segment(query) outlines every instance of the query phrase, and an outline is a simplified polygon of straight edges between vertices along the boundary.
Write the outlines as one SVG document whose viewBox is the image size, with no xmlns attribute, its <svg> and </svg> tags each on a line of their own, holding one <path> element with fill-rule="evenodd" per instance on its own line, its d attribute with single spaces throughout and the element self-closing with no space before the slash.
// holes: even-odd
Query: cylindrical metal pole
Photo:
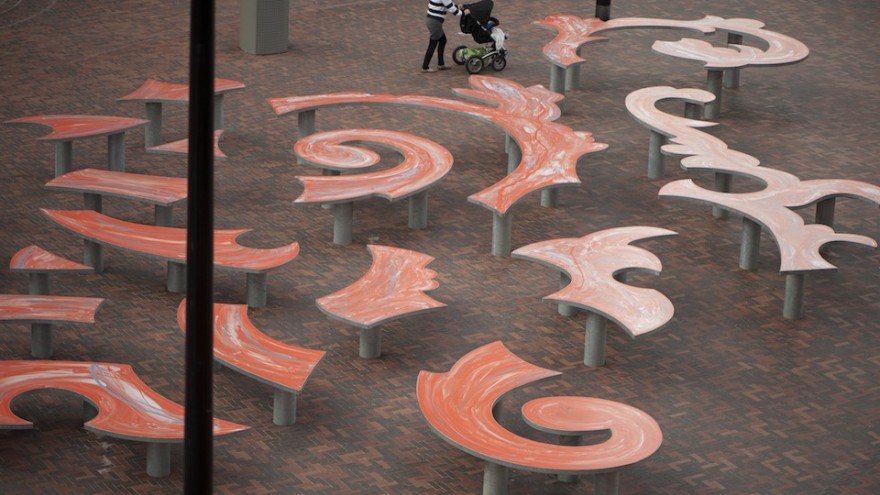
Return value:
<svg viewBox="0 0 880 495">
<path fill-rule="evenodd" d="M 608 21 L 610 18 L 611 0 L 596 0 L 596 6 L 595 17 L 596 17 L 603 21 Z"/>
<path fill-rule="evenodd" d="M 189 139 L 188 168 L 188 198 L 186 284 L 187 288 L 186 311 L 186 361 L 184 451 L 184 494 L 189 495 L 210 495 L 213 491 L 213 330 L 213 237 L 214 225 L 213 158 L 215 22 L 215 0 L 191 0 Z"/>
</svg>

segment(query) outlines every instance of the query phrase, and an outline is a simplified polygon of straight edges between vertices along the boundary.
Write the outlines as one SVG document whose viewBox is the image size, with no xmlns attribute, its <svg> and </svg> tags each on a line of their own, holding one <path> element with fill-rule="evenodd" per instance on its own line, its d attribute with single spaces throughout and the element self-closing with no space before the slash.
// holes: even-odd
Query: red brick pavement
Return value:
<svg viewBox="0 0 880 495">
<path fill-rule="evenodd" d="M 448 147 L 456 159 L 452 173 L 430 193 L 430 228 L 418 232 L 407 228 L 406 205 L 377 200 L 358 203 L 352 246 L 332 245 L 332 220 L 327 210 L 292 206 L 299 191 L 294 176 L 309 172 L 294 161 L 295 118 L 276 118 L 264 98 L 348 90 L 452 97 L 450 88 L 468 86 L 464 68 L 427 75 L 417 71 L 426 44 L 422 0 L 292 0 L 289 52 L 271 56 L 251 56 L 238 49 L 238 1 L 220 0 L 217 15 L 217 76 L 245 82 L 247 89 L 226 98 L 225 160 L 216 164 L 217 227 L 254 229 L 242 242 L 265 248 L 296 240 L 303 246 L 300 258 L 270 276 L 268 306 L 250 312 L 254 324 L 283 341 L 328 352 L 299 401 L 297 425 L 283 428 L 271 424 L 271 389 L 227 370 L 215 378 L 216 415 L 254 428 L 248 433 L 216 441 L 215 491 L 225 494 L 372 494 L 479 493 L 482 462 L 443 443 L 425 425 L 413 396 L 418 370 L 444 371 L 465 352 L 498 338 L 529 362 L 565 372 L 561 377 L 517 392 L 504 404 L 502 421 L 515 431 L 541 438 L 518 421 L 517 406 L 538 395 L 577 394 L 622 401 L 649 412 L 661 424 L 666 440 L 655 456 L 622 472 L 621 494 L 871 494 L 880 492 L 880 387 L 876 384 L 880 365 L 880 254 L 859 246 L 832 246 L 828 256 L 841 270 L 807 276 L 805 319 L 782 320 L 783 282 L 773 241 L 763 238 L 758 272 L 738 270 L 739 218 L 713 220 L 705 206 L 657 198 L 657 190 L 667 181 L 686 177 L 670 159 L 666 180 L 645 178 L 648 132 L 625 114 L 625 94 L 645 86 L 703 87 L 705 74 L 697 64 L 656 55 L 649 48 L 654 39 L 679 39 L 681 31 L 638 30 L 609 33 L 610 42 L 588 46 L 581 90 L 568 93 L 562 122 L 611 146 L 581 162 L 582 187 L 563 190 L 558 209 L 541 208 L 536 197 L 514 207 L 513 246 L 627 225 L 652 225 L 678 231 L 678 237 L 642 243 L 665 263 L 661 276 L 630 276 L 630 283 L 660 290 L 674 302 L 677 313 L 667 328 L 634 341 L 610 326 L 607 367 L 591 370 L 581 365 L 584 317 L 564 318 L 540 298 L 558 287 L 555 273 L 532 263 L 490 256 L 491 214 L 465 198 L 504 176 L 506 166 L 501 131 L 460 116 L 405 108 L 342 108 L 318 112 L 318 129 L 381 127 L 427 136 Z M 668 0 L 661 2 L 614 2 L 611 15 L 694 19 L 706 14 L 760 19 L 771 29 L 796 37 L 812 50 L 800 65 L 744 70 L 741 89 L 726 92 L 720 125 L 710 131 L 735 148 L 806 179 L 842 177 L 880 183 L 880 98 L 876 32 L 880 9 L 873 0 L 838 2 L 741 0 L 734 2 Z M 188 69 L 188 1 L 118 0 L 0 2 L 0 120 L 39 114 L 75 113 L 141 116 L 141 108 L 114 103 L 149 77 L 185 83 Z M 144 473 L 144 445 L 94 436 L 84 431 L 74 398 L 41 392 L 19 400 L 16 412 L 37 422 L 37 430 L 0 432 L 0 494 L 180 493 L 182 486 L 182 448 L 172 449 L 173 473 L 166 479 L 151 479 Z M 183 338 L 174 321 L 180 296 L 165 292 L 163 263 L 110 249 L 104 275 L 55 277 L 52 293 L 108 298 L 94 327 L 60 329 L 56 358 L 129 363 L 156 391 L 183 402 Z M 370 362 L 357 357 L 357 332 L 320 314 L 313 301 L 351 283 L 370 266 L 368 239 L 433 255 L 440 287 L 431 294 L 449 308 L 384 325 L 383 358 Z M 53 151 L 34 130 L 0 127 L 0 172 L 3 178 L 0 261 L 31 242 L 78 260 L 82 243 L 45 220 L 38 208 L 79 208 L 82 198 L 42 188 L 52 176 Z M 585 0 L 499 0 L 495 12 L 509 32 L 509 66 L 500 75 L 525 85 L 549 83 L 549 68 L 540 51 L 553 34 L 529 23 L 552 13 L 593 14 L 593 2 Z M 141 130 L 127 138 L 127 165 L 130 171 L 183 176 L 187 166 L 183 158 L 144 154 Z M 837 224 L 842 230 L 880 238 L 878 210 L 854 201 L 839 201 Z M 513 471 L 509 493 L 590 493 L 587 481 L 568 486 L 547 475 Z M 0 332 L 0 359 L 28 359 L 28 328 L 6 324 Z M 243 301 L 244 279 L 222 271 L 215 276 L 217 302 Z M 151 222 L 152 210 L 143 204 L 107 199 L 106 213 L 133 221 Z M 75 167 L 103 164 L 106 145 L 96 140 L 75 145 Z M 165 140 L 185 137 L 186 110 L 174 106 L 165 111 Z M 25 293 L 27 280 L 8 271 L 0 277 L 1 292 Z M 448 22 L 449 48 L 468 41 Z M 174 225 L 183 225 L 185 207 L 175 211 Z"/>
</svg>

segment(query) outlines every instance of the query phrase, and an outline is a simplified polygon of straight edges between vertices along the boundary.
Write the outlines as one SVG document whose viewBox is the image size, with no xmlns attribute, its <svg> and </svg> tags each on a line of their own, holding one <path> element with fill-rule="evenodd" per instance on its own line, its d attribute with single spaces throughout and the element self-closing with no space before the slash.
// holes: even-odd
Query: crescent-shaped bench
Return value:
<svg viewBox="0 0 880 495">
<path fill-rule="evenodd" d="M 273 415 L 273 422 L 278 425 L 290 425 L 296 422 L 296 398 L 302 391 L 313 370 L 325 355 L 324 351 L 313 350 L 286 344 L 271 338 L 260 331 L 248 318 L 246 305 L 215 303 L 213 331 L 214 341 L 214 359 L 221 364 L 275 388 Z M 180 303 L 177 314 L 179 327 L 186 332 L 186 299 Z"/>
<path fill-rule="evenodd" d="M 139 441 L 147 443 L 146 470 L 151 477 L 165 477 L 171 472 L 170 446 L 184 440 L 184 408 L 155 392 L 140 379 L 129 365 L 109 363 L 56 361 L 0 361 L 0 429 L 33 429 L 33 423 L 17 416 L 11 409 L 14 400 L 23 394 L 41 390 L 59 390 L 75 394 L 83 399 L 84 428 L 94 433 L 127 440 Z M 213 436 L 225 435 L 249 429 L 249 427 L 214 418 Z"/>
<path fill-rule="evenodd" d="M 36 125 L 49 128 L 51 133 L 41 137 L 36 140 L 54 143 L 55 147 L 55 177 L 68 173 L 72 169 L 73 141 L 107 136 L 108 140 L 108 169 L 119 171 L 125 171 L 125 133 L 130 130 L 145 126 L 150 122 L 147 120 L 122 117 L 108 116 L 74 115 L 45 115 L 43 116 L 23 117 L 5 121 L 4 124 L 13 126 L 24 125 Z"/>
<path fill-rule="evenodd" d="M 29 279 L 29 294 L 36 295 L 45 295 L 49 293 L 50 285 L 49 274 L 72 273 L 84 274 L 94 272 L 94 268 L 86 265 L 80 264 L 54 254 L 36 245 L 29 245 L 15 253 L 11 259 L 9 267 L 12 272 L 28 273 Z"/>
<path fill-rule="evenodd" d="M 145 148 L 149 149 L 162 144 L 162 104 L 187 105 L 189 102 L 189 85 L 163 82 L 153 79 L 147 79 L 141 86 L 131 93 L 116 100 L 120 102 L 141 102 L 145 104 L 146 114 L 149 123 L 145 132 Z M 244 84 L 236 81 L 217 78 L 214 81 L 214 130 L 220 130 L 224 128 L 224 94 L 246 88 Z"/>
<path fill-rule="evenodd" d="M 40 359 L 47 359 L 53 356 L 53 324 L 61 323 L 68 324 L 95 324 L 94 316 L 98 309 L 104 302 L 104 298 L 43 295 L 26 295 L 0 294 L 0 321 L 17 321 L 31 324 L 31 353 L 33 357 Z"/>
<path fill-rule="evenodd" d="M 321 311 L 332 317 L 360 328 L 359 356 L 368 359 L 377 358 L 381 353 L 381 331 L 377 327 L 389 321 L 405 316 L 419 314 L 447 306 L 424 293 L 437 288 L 436 272 L 425 267 L 435 258 L 428 255 L 414 251 L 386 246 L 367 245 L 374 261 L 367 273 L 351 285 L 336 292 L 317 299 L 316 303 Z"/>
<path fill-rule="evenodd" d="M 171 226 L 173 206 L 187 199 L 187 179 L 183 178 L 149 175 L 87 168 L 73 171 L 53 179 L 46 184 L 46 188 L 52 190 L 76 192 L 84 194 L 84 207 L 102 213 L 103 196 L 109 196 L 137 200 L 155 205 L 155 224 L 162 226 Z"/>
<path fill-rule="evenodd" d="M 41 209 L 49 218 L 65 229 L 86 240 L 84 263 L 95 268 L 98 273 L 103 272 L 103 256 L 102 247 L 106 245 L 168 261 L 167 289 L 171 292 L 182 292 L 185 288 L 185 274 L 187 233 L 185 228 L 178 228 L 137 224 L 116 219 L 91 210 L 79 210 L 73 211 Z M 251 229 L 214 230 L 214 267 L 247 273 L 247 304 L 252 307 L 260 307 L 266 304 L 268 271 L 287 264 L 299 254 L 299 246 L 296 242 L 276 248 L 268 249 L 251 248 L 236 243 L 236 239 Z"/>
<path fill-rule="evenodd" d="M 603 442 L 589 445 L 558 445 L 545 443 L 520 436 L 500 424 L 495 415 L 496 406 L 505 394 L 518 388 L 560 374 L 526 362 L 509 351 L 499 340 L 473 350 L 458 360 L 447 373 L 420 371 L 417 383 L 417 396 L 420 409 L 432 431 L 453 446 L 485 461 L 483 495 L 507 494 L 508 468 L 541 473 L 550 473 L 565 476 L 596 474 L 595 495 L 617 495 L 618 469 L 634 464 L 653 454 L 662 444 L 662 433 L 656 421 L 642 411 L 623 404 L 580 397 L 556 397 L 526 404 L 523 411 L 528 423 L 544 431 L 578 434 L 590 430 L 611 430 L 610 438 Z M 578 409 L 577 414 L 566 414 L 571 407 Z"/>
</svg>

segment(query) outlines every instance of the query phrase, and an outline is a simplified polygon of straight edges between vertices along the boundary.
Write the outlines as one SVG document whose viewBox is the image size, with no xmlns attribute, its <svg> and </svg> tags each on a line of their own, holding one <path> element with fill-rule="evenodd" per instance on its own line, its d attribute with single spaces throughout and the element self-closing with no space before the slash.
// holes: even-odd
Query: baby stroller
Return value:
<svg viewBox="0 0 880 495">
<path fill-rule="evenodd" d="M 497 71 L 503 70 L 506 66 L 506 51 L 503 45 L 508 36 L 497 26 L 501 23 L 497 18 L 490 16 L 494 4 L 493 0 L 482 0 L 475 3 L 462 5 L 461 10 L 468 9 L 470 14 L 462 14 L 460 21 L 460 28 L 463 33 L 471 34 L 475 42 L 484 45 L 480 47 L 470 48 L 464 45 L 459 46 L 454 49 L 452 54 L 454 62 L 459 65 L 465 65 L 467 72 L 471 74 L 476 74 L 482 71 L 485 66 L 490 66 Z"/>
</svg>

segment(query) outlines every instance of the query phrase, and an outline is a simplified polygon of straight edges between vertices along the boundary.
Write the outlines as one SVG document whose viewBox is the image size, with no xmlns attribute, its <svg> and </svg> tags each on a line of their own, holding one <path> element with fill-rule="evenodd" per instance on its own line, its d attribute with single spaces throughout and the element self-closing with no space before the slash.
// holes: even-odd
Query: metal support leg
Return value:
<svg viewBox="0 0 880 495">
<path fill-rule="evenodd" d="M 164 226 L 168 227 L 172 225 L 173 210 L 173 206 L 169 206 L 155 205 L 154 220 L 155 225 L 160 226 Z"/>
<path fill-rule="evenodd" d="M 508 145 L 506 146 L 508 155 L 508 174 L 510 174 L 519 166 L 522 159 L 522 151 L 518 144 L 515 140 L 511 138 Z"/>
<path fill-rule="evenodd" d="M 108 136 L 108 167 L 110 170 L 124 172 L 125 170 L 125 132 L 119 132 L 121 133 L 113 134 Z"/>
<path fill-rule="evenodd" d="M 66 174 L 72 170 L 72 141 L 55 142 L 55 176 L 57 177 Z"/>
<path fill-rule="evenodd" d="M 836 199 L 832 197 L 821 201 L 817 203 L 816 208 L 815 223 L 825 225 L 833 228 Z"/>
<path fill-rule="evenodd" d="M 594 495 L 618 495 L 619 487 L 619 471 L 612 471 L 614 472 L 600 473 L 595 475 L 594 482 Z"/>
<path fill-rule="evenodd" d="M 146 456 L 147 474 L 152 477 L 167 477 L 170 473 L 170 466 L 171 462 L 170 449 L 171 444 L 167 443 L 148 442 Z"/>
<path fill-rule="evenodd" d="M 804 297 L 805 273 L 787 273 L 786 276 L 783 315 L 785 319 L 799 319 L 804 317 Z"/>
<path fill-rule="evenodd" d="M 352 241 L 353 202 L 335 204 L 333 209 L 334 219 L 333 242 L 339 245 L 350 245 Z"/>
<path fill-rule="evenodd" d="M 186 274 L 185 263 L 173 262 L 167 262 L 167 291 L 173 293 L 183 293 L 186 289 Z"/>
<path fill-rule="evenodd" d="M 740 85 L 741 68 L 732 68 L 724 71 L 724 76 L 723 87 L 730 89 L 737 89 Z M 728 46 L 736 44 L 741 45 L 743 41 L 743 36 L 740 34 L 732 33 L 728 33 L 727 40 Z"/>
<path fill-rule="evenodd" d="M 581 64 L 574 64 L 569 66 L 565 70 L 565 80 L 564 91 L 570 91 L 579 89 L 580 82 Z"/>
<path fill-rule="evenodd" d="M 297 114 L 298 122 L 298 139 L 302 139 L 305 137 L 315 133 L 316 121 L 316 110 L 301 111 Z M 302 164 L 308 163 L 306 161 L 298 157 L 297 159 L 297 163 Z"/>
<path fill-rule="evenodd" d="M 707 76 L 707 90 L 715 95 L 715 99 L 712 101 L 705 104 L 704 109 L 704 117 L 707 119 L 715 119 L 719 118 L 721 113 L 722 91 L 723 70 L 709 69 Z"/>
<path fill-rule="evenodd" d="M 31 272 L 29 275 L 29 294 L 36 295 L 45 295 L 49 294 L 49 273 L 43 272 Z"/>
<path fill-rule="evenodd" d="M 373 359 L 378 358 L 381 354 L 381 330 L 377 327 L 372 327 L 370 328 L 364 328 L 360 329 L 359 351 L 359 357 L 367 359 Z"/>
<path fill-rule="evenodd" d="M 423 229 L 427 227 L 428 221 L 428 191 L 426 190 L 409 198 L 408 213 L 409 213 L 408 226 L 413 229 Z"/>
<path fill-rule="evenodd" d="M 563 95 L 565 91 L 565 68 L 552 63 L 550 65 L 550 77 L 549 90 Z"/>
<path fill-rule="evenodd" d="M 603 21 L 608 21 L 610 18 L 611 0 L 596 0 L 596 6 L 595 17 L 596 17 Z"/>
<path fill-rule="evenodd" d="M 51 324 L 45 323 L 33 323 L 31 326 L 31 356 L 38 359 L 50 359 L 53 354 L 53 329 Z"/>
<path fill-rule="evenodd" d="M 225 118 L 224 111 L 224 94 L 214 94 L 214 130 L 220 130 L 224 128 L 224 122 Z"/>
<path fill-rule="evenodd" d="M 559 187 L 552 187 L 545 189 L 541 190 L 541 198 L 540 202 L 541 206 L 546 207 L 557 207 L 558 205 Z"/>
<path fill-rule="evenodd" d="M 148 102 L 145 104 L 146 108 L 146 118 L 151 121 L 145 126 L 145 148 L 150 148 L 162 144 L 162 125 L 163 121 L 162 114 L 162 103 L 154 102 Z"/>
<path fill-rule="evenodd" d="M 103 246 L 87 239 L 84 242 L 84 264 L 90 266 L 94 267 L 95 273 L 103 273 L 104 268 L 103 251 Z"/>
<path fill-rule="evenodd" d="M 505 257 L 509 256 L 511 251 L 512 212 L 503 215 L 493 211 L 492 249 L 493 256 Z"/>
<path fill-rule="evenodd" d="M 563 316 L 573 316 L 577 314 L 577 307 L 572 305 L 563 303 L 558 303 L 558 313 Z M 568 286 L 571 282 L 571 278 L 564 272 L 560 272 L 560 288 L 564 288 Z"/>
<path fill-rule="evenodd" d="M 83 422 L 85 423 L 93 419 L 98 415 L 99 411 L 97 407 L 90 402 L 84 399 L 83 404 Z"/>
<path fill-rule="evenodd" d="M 661 151 L 661 147 L 666 143 L 666 136 L 651 129 L 650 134 L 648 156 L 648 167 L 647 174 L 650 179 L 659 179 L 664 177 L 665 173 L 665 159 Z"/>
<path fill-rule="evenodd" d="M 730 192 L 732 188 L 733 175 L 728 173 L 716 172 L 714 178 L 714 190 L 720 192 Z M 729 217 L 729 212 L 721 207 L 713 206 L 712 211 L 713 218 L 725 219 Z"/>
<path fill-rule="evenodd" d="M 484 469 L 483 490 L 482 495 L 506 495 L 508 492 L 508 467 L 486 461 Z"/>
<path fill-rule="evenodd" d="M 697 120 L 701 120 L 703 111 L 701 105 L 695 103 L 687 102 L 685 104 L 684 116 L 689 119 Z"/>
<path fill-rule="evenodd" d="M 253 308 L 257 308 L 265 306 L 267 301 L 267 273 L 247 273 L 246 292 L 246 302 L 249 307 Z"/>
<path fill-rule="evenodd" d="M 740 268 L 744 270 L 752 271 L 756 269 L 760 243 L 761 233 L 761 225 L 747 217 L 743 217 L 743 221 L 742 240 L 740 258 Z"/>
<path fill-rule="evenodd" d="M 581 443 L 581 435 L 566 435 L 562 434 L 564 435 L 559 435 L 559 441 L 560 445 L 571 446 L 579 446 Z M 558 474 L 557 479 L 562 482 L 569 483 L 577 483 L 580 477 L 579 475 L 565 474 Z"/>
<path fill-rule="evenodd" d="M 287 426 L 296 423 L 296 394 L 285 390 L 275 389 L 274 395 L 273 414 L 273 423 L 280 426 Z"/>
<path fill-rule="evenodd" d="M 606 318 L 594 312 L 590 312 L 587 317 L 585 334 L 584 355 L 584 364 L 591 367 L 596 367 L 604 365 L 605 361 L 605 353 L 607 330 L 607 322 Z"/>
</svg>

